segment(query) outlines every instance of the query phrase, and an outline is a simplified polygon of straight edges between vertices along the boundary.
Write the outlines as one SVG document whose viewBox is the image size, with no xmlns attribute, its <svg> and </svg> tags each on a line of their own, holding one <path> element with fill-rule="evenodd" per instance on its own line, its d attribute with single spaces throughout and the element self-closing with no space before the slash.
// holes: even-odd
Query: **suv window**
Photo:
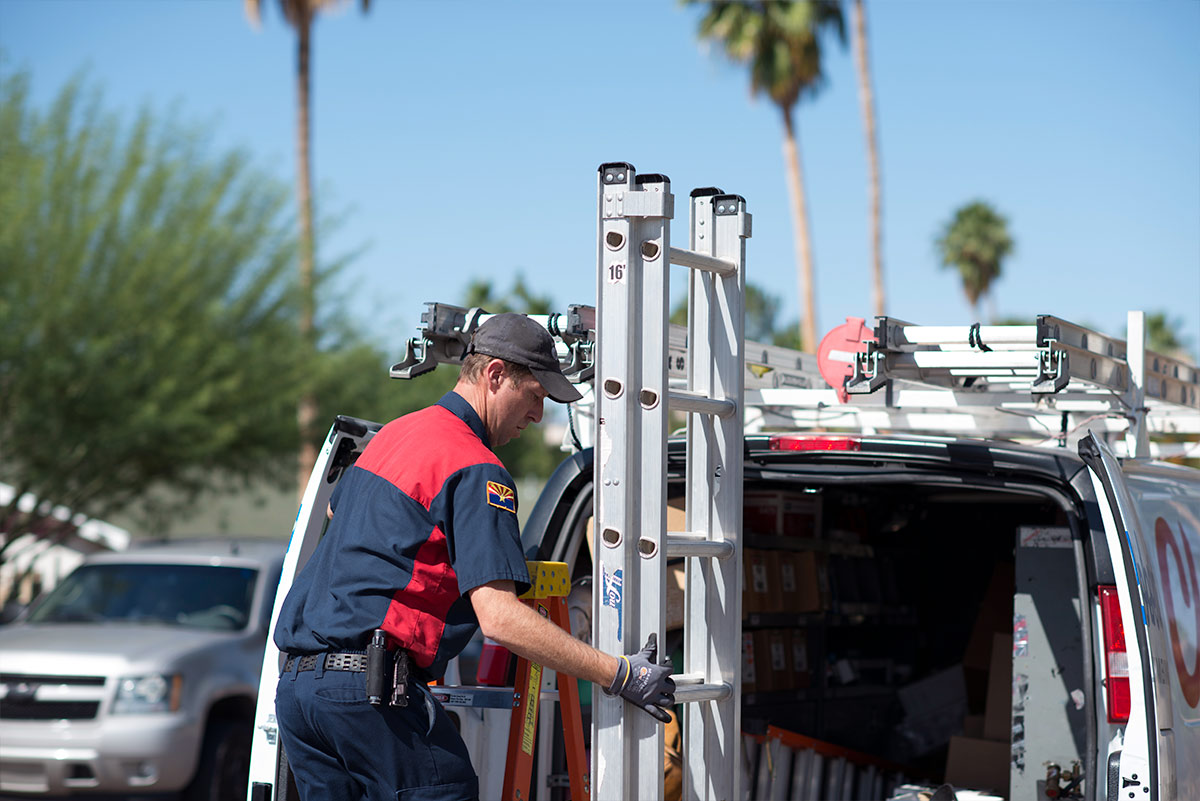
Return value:
<svg viewBox="0 0 1200 801">
<path fill-rule="evenodd" d="M 249 619 L 256 569 L 200 565 L 150 564 L 96 564 L 82 566 L 64 580 L 29 614 L 28 623 L 116 622 L 166 625 L 197 629 L 232 631 L 243 628 Z"/>
</svg>

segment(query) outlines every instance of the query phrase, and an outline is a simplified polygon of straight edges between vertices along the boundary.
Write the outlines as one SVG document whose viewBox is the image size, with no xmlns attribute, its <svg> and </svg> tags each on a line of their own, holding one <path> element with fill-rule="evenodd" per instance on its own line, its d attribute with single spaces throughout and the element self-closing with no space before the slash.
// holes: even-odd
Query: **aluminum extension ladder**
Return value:
<svg viewBox="0 0 1200 801">
<path fill-rule="evenodd" d="M 751 220 L 742 197 L 710 188 L 691 192 L 689 250 L 672 247 L 669 233 L 675 204 L 667 176 L 639 174 L 627 163 L 608 163 L 599 167 L 597 308 L 594 583 L 593 620 L 596 647 L 609 653 L 636 653 L 652 633 L 665 646 L 667 557 L 686 556 L 683 669 L 675 675 L 677 703 L 683 704 L 684 798 L 732 801 L 740 797 L 740 691 L 743 348 L 745 239 L 751 235 Z M 593 699 L 593 775 L 596 801 L 663 798 L 663 735 L 662 725 L 619 698 Z M 666 532 L 666 450 L 670 410 L 688 413 L 686 532 Z M 671 390 L 668 381 L 670 263 L 689 267 L 688 388 Z"/>
</svg>

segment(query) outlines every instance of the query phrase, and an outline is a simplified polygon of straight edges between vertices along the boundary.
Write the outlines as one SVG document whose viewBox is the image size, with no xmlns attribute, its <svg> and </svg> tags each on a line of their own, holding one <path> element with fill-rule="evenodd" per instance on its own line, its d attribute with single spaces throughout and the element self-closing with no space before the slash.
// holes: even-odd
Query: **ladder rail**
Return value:
<svg viewBox="0 0 1200 801">
<path fill-rule="evenodd" d="M 631 164 L 611 163 L 600 167 L 598 182 L 596 402 L 597 444 L 594 453 L 596 556 L 594 567 L 593 621 L 596 647 L 610 653 L 628 654 L 637 651 L 652 633 L 665 648 L 666 569 L 663 555 L 666 526 L 667 367 L 666 363 L 670 234 L 669 220 L 674 208 L 668 179 L 660 175 L 637 175 Z M 593 700 L 593 772 L 597 797 L 661 799 L 664 737 L 660 725 L 648 715 L 631 711 L 622 697 L 595 696 Z"/>
<path fill-rule="evenodd" d="M 710 770 L 713 765 L 735 765 L 741 744 L 741 633 L 742 417 L 741 408 L 736 414 L 725 417 L 690 415 L 687 425 L 685 524 L 688 532 L 700 532 L 709 540 L 732 543 L 734 553 L 723 559 L 689 559 L 685 567 L 684 626 L 684 668 L 705 677 L 700 686 L 710 688 L 683 709 L 683 738 L 688 744 L 683 761 L 687 797 L 714 801 L 741 797 L 741 772 Z M 691 193 L 689 247 L 738 264 L 737 273 L 726 276 L 693 271 L 689 276 L 687 341 L 696 344 L 686 362 L 687 386 L 699 394 L 734 400 L 742 407 L 746 345 L 744 337 L 745 241 L 751 234 L 751 220 L 742 198 L 711 189 Z"/>
</svg>

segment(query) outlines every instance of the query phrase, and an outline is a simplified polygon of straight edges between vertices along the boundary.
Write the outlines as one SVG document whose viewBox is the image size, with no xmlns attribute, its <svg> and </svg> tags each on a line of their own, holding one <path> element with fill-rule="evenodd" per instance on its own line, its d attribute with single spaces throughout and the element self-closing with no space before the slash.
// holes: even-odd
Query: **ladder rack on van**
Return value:
<svg viewBox="0 0 1200 801">
<path fill-rule="evenodd" d="M 845 383 L 845 404 L 832 391 L 782 392 L 780 387 L 762 387 L 746 402 L 762 415 L 750 427 L 826 427 L 835 429 L 924 431 L 1019 439 L 1039 436 L 1064 442 L 1071 431 L 1127 432 L 1127 451 L 1138 456 L 1150 455 L 1149 434 L 1200 434 L 1200 371 L 1185 361 L 1144 350 L 1144 314 L 1130 312 L 1129 327 L 1134 346 L 1050 315 L 1039 315 L 1034 325 L 978 326 L 919 326 L 880 316 L 870 337 L 864 337 L 860 351 L 850 354 L 852 370 Z M 747 370 L 755 371 L 748 354 Z"/>
<path fill-rule="evenodd" d="M 1146 432 L 1147 440 L 1165 435 L 1200 435 L 1200 370 L 1179 359 L 1155 353 L 1049 315 L 1040 315 L 1034 325 L 975 326 L 917 326 L 888 317 L 878 317 L 872 334 L 864 336 L 860 352 L 840 355 L 852 366 L 842 394 L 828 385 L 814 354 L 752 341 L 745 341 L 745 431 L 815 430 L 863 433 L 898 432 L 958 435 L 1065 444 L 1090 432 L 1115 436 L 1130 432 L 1126 450 L 1144 455 L 1193 455 L 1200 444 L 1147 442 L 1138 450 L 1136 428 Z M 430 302 L 421 318 L 420 334 L 407 343 L 404 359 L 392 368 L 392 377 L 413 378 L 442 363 L 459 364 L 473 330 L 490 315 L 483 310 Z M 595 307 L 574 303 L 562 314 L 532 315 L 555 337 L 565 374 L 577 383 L 589 383 L 594 372 Z M 674 387 L 686 381 L 688 358 L 687 328 L 670 325 L 667 372 Z M 590 394 L 585 386 L 585 400 L 577 405 L 576 422 L 584 423 L 575 434 L 585 446 L 592 444 Z M 1130 331 L 1137 333 L 1140 313 L 1131 313 Z M 1145 375 L 1140 379 L 1137 354 L 1142 352 Z M 1144 387 L 1144 401 L 1135 399 L 1138 386 Z"/>
</svg>

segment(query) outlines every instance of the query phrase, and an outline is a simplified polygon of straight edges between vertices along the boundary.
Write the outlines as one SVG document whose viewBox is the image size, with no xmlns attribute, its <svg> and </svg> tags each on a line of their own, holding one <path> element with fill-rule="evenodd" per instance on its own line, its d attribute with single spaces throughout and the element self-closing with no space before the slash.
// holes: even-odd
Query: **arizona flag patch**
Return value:
<svg viewBox="0 0 1200 801">
<path fill-rule="evenodd" d="M 514 490 L 502 484 L 492 481 L 486 481 L 486 493 L 487 503 L 492 506 L 509 511 L 516 514 L 516 498 Z"/>
</svg>

